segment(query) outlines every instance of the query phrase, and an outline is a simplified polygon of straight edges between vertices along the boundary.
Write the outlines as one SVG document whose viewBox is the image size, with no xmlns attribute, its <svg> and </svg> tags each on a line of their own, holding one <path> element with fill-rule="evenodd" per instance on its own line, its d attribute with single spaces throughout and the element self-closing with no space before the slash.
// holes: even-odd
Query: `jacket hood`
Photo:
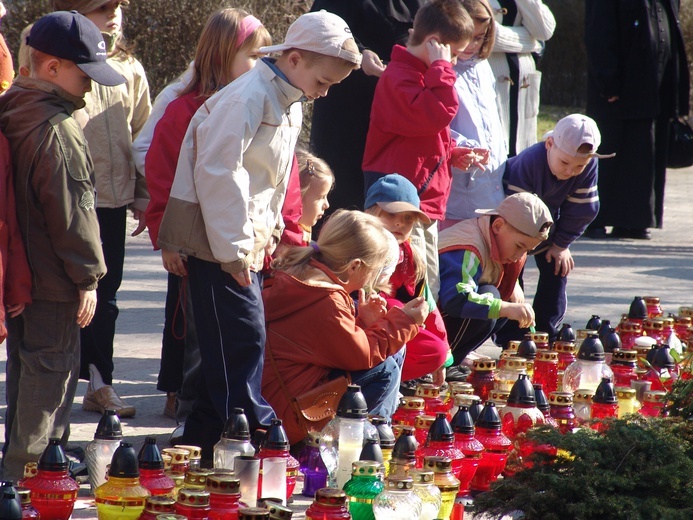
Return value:
<svg viewBox="0 0 693 520">
<path fill-rule="evenodd" d="M 266 322 L 285 318 L 305 309 L 328 297 L 335 292 L 342 292 L 345 298 L 351 298 L 340 284 L 337 278 L 323 265 L 315 261 L 311 261 L 304 279 L 300 280 L 282 271 L 276 272 L 272 284 L 263 290 L 263 296 Z"/>
<path fill-rule="evenodd" d="M 0 97 L 0 128 L 10 142 L 19 142 L 44 123 L 57 114 L 66 112 L 71 115 L 76 108 L 81 108 L 85 105 L 83 99 L 73 96 L 54 84 L 40 80 L 20 76 L 16 79 L 8 92 Z"/>
</svg>

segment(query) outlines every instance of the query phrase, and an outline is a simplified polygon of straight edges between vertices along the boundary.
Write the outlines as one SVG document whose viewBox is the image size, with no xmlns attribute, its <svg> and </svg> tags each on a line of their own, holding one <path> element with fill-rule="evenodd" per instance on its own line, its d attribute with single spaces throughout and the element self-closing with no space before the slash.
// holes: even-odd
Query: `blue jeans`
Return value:
<svg viewBox="0 0 693 520">
<path fill-rule="evenodd" d="M 369 414 L 382 416 L 389 420 L 399 404 L 399 389 L 401 373 L 401 364 L 396 360 L 399 353 L 387 358 L 381 363 L 370 369 L 351 372 L 352 384 L 359 385 L 368 405 Z"/>
<path fill-rule="evenodd" d="M 261 384 L 264 361 L 265 334 L 265 321 L 260 278 L 257 273 L 251 273 L 251 286 L 241 287 L 230 274 L 222 271 L 220 264 L 189 257 L 188 268 L 190 283 L 190 296 L 194 309 L 194 316 L 201 359 L 201 368 L 197 380 L 198 395 L 192 410 L 185 423 L 183 443 L 201 446 L 203 451 L 203 459 L 212 459 L 213 447 L 220 437 L 229 412 L 235 407 L 243 408 L 248 419 L 251 431 L 269 424 L 271 419 L 275 417 L 274 411 L 261 395 Z"/>
</svg>

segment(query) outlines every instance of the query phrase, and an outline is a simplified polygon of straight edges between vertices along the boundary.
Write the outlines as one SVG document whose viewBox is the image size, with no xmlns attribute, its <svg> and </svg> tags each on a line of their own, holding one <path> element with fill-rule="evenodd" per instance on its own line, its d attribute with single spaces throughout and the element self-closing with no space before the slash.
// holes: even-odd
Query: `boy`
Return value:
<svg viewBox="0 0 693 520">
<path fill-rule="evenodd" d="M 280 213 L 302 119 L 300 101 L 314 99 L 326 95 L 330 86 L 339 82 L 360 65 L 361 55 L 346 23 L 336 15 L 322 11 L 302 15 L 290 26 L 284 44 L 260 48 L 261 53 L 283 51 L 276 60 L 264 58 L 255 67 L 206 101 L 192 119 L 181 149 L 175 178 L 160 229 L 158 244 L 161 248 L 187 254 L 191 293 L 202 363 L 198 388 L 200 394 L 186 423 L 183 437 L 184 443 L 201 445 L 204 459 L 211 459 L 213 446 L 218 440 L 229 412 L 235 407 L 243 407 L 253 430 L 269 423 L 275 414 L 260 393 L 264 354 L 265 326 L 259 274 L 266 253 L 271 253 L 281 233 L 282 222 Z"/>
<path fill-rule="evenodd" d="M 434 0 L 422 7 L 416 14 L 407 47 L 394 45 L 391 60 L 378 82 L 373 102 L 363 161 L 364 178 L 366 191 L 379 177 L 396 171 L 414 184 L 421 201 L 421 209 L 433 222 L 429 225 L 416 224 L 411 240 L 426 261 L 428 282 L 435 298 L 438 276 L 436 241 L 437 237 L 437 221 L 444 218 L 451 183 L 450 168 L 451 161 L 463 168 L 469 166 L 469 148 L 454 148 L 449 126 L 458 109 L 458 100 L 454 87 L 456 76 L 452 67 L 457 57 L 467 46 L 473 34 L 474 24 L 460 0 Z"/>
<path fill-rule="evenodd" d="M 91 80 L 108 85 L 120 84 L 124 79 L 107 64 L 103 39 L 97 27 L 85 17 L 76 13 L 56 12 L 45 16 L 35 23 L 27 39 L 31 64 L 29 77 L 18 77 L 7 93 L 0 98 L 0 128 L 10 142 L 15 173 L 15 189 L 18 220 L 32 273 L 32 304 L 27 306 L 22 314 L 8 321 L 7 409 L 3 463 L 5 480 L 16 480 L 22 476 L 25 462 L 38 460 L 50 437 L 59 437 L 65 445 L 69 434 L 69 417 L 76 386 L 79 367 L 79 330 L 91 322 L 96 304 L 96 287 L 105 270 L 94 204 L 93 165 L 81 127 L 71 116 L 73 111 L 84 106 L 84 94 L 91 89 Z"/>
<path fill-rule="evenodd" d="M 116 87 L 95 85 L 85 97 L 84 115 L 88 118 L 84 129 L 94 163 L 95 188 L 97 193 L 96 206 L 107 273 L 99 282 L 96 313 L 90 325 L 80 331 L 81 355 L 80 379 L 89 381 L 82 404 L 82 409 L 103 414 L 106 409 L 115 409 L 120 418 L 133 417 L 137 409 L 121 399 L 113 386 L 114 356 L 114 340 L 118 314 L 117 293 L 122 281 L 124 265 L 127 213 L 129 208 L 138 224 L 131 236 L 137 236 L 145 227 L 144 211 L 149 199 L 144 176 L 136 170 L 131 152 L 132 138 L 137 135 L 147 119 L 151 109 L 148 85 L 143 67 L 125 48 L 123 40 L 123 10 L 128 4 L 128 0 L 52 0 L 54 11 L 77 11 L 92 21 L 99 29 L 105 40 L 108 63 L 126 79 L 125 83 Z"/>
<path fill-rule="evenodd" d="M 530 327 L 534 321 L 534 313 L 530 304 L 524 302 L 524 296 L 517 280 L 526 260 L 526 254 L 547 238 L 553 221 L 549 209 L 537 196 L 529 193 L 518 193 L 505 198 L 495 210 L 476 210 L 483 216 L 462 221 L 442 231 L 439 238 L 441 288 L 439 300 L 456 366 L 460 364 L 464 358 L 500 329 L 509 320 L 517 321 L 521 327 Z M 448 381 L 453 380 L 452 374 L 463 369 L 453 366 L 448 371 Z"/>
<path fill-rule="evenodd" d="M 599 210 L 599 200 L 597 186 L 598 158 L 608 158 L 614 155 L 602 155 L 595 153 L 600 144 L 600 134 L 596 123 L 589 117 L 579 114 L 572 114 L 560 120 L 553 131 L 547 132 L 544 142 L 533 145 L 507 161 L 504 176 L 505 193 L 529 192 L 537 194 L 549 208 L 555 224 L 548 239 L 532 252 L 539 270 L 539 277 L 533 305 L 536 316 L 537 330 L 549 333 L 549 342 L 555 341 L 567 306 L 566 286 L 568 273 L 575 267 L 569 248 L 573 241 L 582 235 Z M 500 333 L 501 344 L 511 339 L 521 339 L 524 333 L 511 325 Z"/>
</svg>

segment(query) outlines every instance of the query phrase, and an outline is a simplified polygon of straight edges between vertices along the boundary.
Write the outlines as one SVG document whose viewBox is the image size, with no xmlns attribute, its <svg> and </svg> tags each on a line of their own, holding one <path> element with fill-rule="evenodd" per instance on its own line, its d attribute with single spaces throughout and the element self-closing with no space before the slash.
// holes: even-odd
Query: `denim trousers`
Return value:
<svg viewBox="0 0 693 520">
<path fill-rule="evenodd" d="M 190 281 L 190 295 L 193 307 L 202 366 L 197 379 L 197 398 L 190 414 L 186 420 L 183 443 L 201 446 L 203 459 L 212 459 L 214 444 L 219 440 L 230 411 L 237 407 L 243 408 L 248 419 L 251 431 L 269 424 L 271 419 L 275 417 L 274 411 L 261 395 L 261 386 L 266 336 L 264 310 L 261 294 L 261 279 L 257 273 L 251 273 L 251 286 L 241 287 L 230 274 L 223 271 L 220 264 L 189 256 L 188 269 Z"/>
<path fill-rule="evenodd" d="M 78 381 L 80 340 L 76 316 L 79 302 L 55 302 L 35 299 L 19 316 L 7 320 L 8 336 L 7 340 L 6 391 L 7 406 L 5 425 L 5 443 L 3 447 L 3 479 L 16 482 L 23 476 L 24 466 L 27 462 L 36 462 L 52 437 L 60 438 L 63 447 L 67 445 L 71 409 Z"/>
</svg>

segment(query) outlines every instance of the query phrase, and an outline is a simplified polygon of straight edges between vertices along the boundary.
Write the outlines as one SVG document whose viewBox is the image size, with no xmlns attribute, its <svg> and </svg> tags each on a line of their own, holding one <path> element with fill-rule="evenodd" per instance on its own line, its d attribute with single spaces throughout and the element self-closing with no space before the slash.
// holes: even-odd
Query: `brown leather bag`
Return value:
<svg viewBox="0 0 693 520">
<path fill-rule="evenodd" d="M 346 391 L 350 381 L 347 376 L 341 376 L 323 383 L 297 396 L 292 397 L 287 388 L 278 370 L 269 341 L 267 341 L 266 348 L 271 365 L 283 391 L 291 400 L 291 404 L 297 423 L 302 429 L 305 436 L 314 431 L 321 431 L 324 427 L 336 414 L 339 402 Z M 287 337 L 281 336 L 285 341 L 289 341 Z"/>
</svg>

